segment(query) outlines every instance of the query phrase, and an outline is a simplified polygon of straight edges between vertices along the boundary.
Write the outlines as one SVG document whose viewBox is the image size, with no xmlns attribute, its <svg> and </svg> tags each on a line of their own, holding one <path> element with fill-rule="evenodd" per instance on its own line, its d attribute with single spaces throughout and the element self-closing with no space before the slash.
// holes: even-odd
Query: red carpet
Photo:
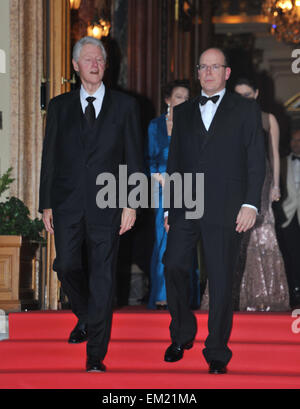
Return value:
<svg viewBox="0 0 300 409">
<path fill-rule="evenodd" d="M 176 363 L 167 363 L 163 361 L 164 352 L 170 342 L 168 328 L 170 320 L 168 312 L 153 312 L 137 307 L 129 307 L 114 313 L 112 337 L 105 363 L 108 369 L 105 374 L 85 374 L 85 344 L 70 345 L 66 342 L 69 334 L 76 321 L 70 312 L 38 312 L 16 313 L 9 315 L 9 340 L 0 342 L 0 389 L 7 389 L 126 389 L 191 389 L 214 388 L 300 388 L 300 333 L 296 334 L 291 330 L 294 319 L 290 313 L 236 313 L 234 317 L 234 325 L 230 342 L 230 346 L 233 352 L 233 357 L 228 367 L 228 375 L 207 375 L 207 365 L 202 355 L 203 343 L 207 334 L 207 313 L 197 312 L 198 324 L 197 340 L 192 350 L 185 352 L 184 359 Z"/>
</svg>

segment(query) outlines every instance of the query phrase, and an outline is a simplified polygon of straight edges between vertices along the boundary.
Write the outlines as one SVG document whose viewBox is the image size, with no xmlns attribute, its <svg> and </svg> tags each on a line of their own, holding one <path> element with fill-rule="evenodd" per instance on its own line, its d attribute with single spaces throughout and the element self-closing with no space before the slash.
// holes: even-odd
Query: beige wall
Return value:
<svg viewBox="0 0 300 409">
<path fill-rule="evenodd" d="M 265 70 L 271 75 L 274 83 L 274 96 L 277 102 L 283 104 L 290 98 L 300 91 L 299 80 L 299 76 L 295 75 L 292 70 L 292 59 L 291 55 L 294 48 L 297 48 L 297 46 L 288 45 L 283 42 L 276 41 L 275 37 L 270 35 L 267 33 L 263 33 L 259 35 L 256 35 L 256 49 L 263 49 L 263 60 L 260 69 Z"/>
<path fill-rule="evenodd" d="M 259 66 L 259 70 L 266 70 L 272 78 L 274 82 L 274 96 L 277 102 L 282 104 L 298 92 L 300 91 L 299 79 L 299 75 L 294 74 L 291 67 L 293 60 L 291 57 L 292 50 L 296 48 L 300 48 L 300 46 L 291 46 L 284 43 L 276 41 L 275 37 L 269 33 L 269 25 L 265 23 L 247 23 L 243 24 L 216 24 L 216 32 L 224 34 L 229 33 L 235 34 L 248 33 L 254 33 L 256 39 L 255 44 L 255 48 L 263 51 L 263 60 Z"/>
<path fill-rule="evenodd" d="M 0 129 L 0 173 L 1 175 L 9 168 L 10 152 L 10 69 L 9 65 L 10 53 L 10 46 L 9 25 L 10 15 L 9 11 L 10 7 L 9 0 L 0 0 L 0 49 L 5 52 L 6 62 L 6 73 L 0 73 L 0 111 L 2 111 L 2 129 Z"/>
</svg>

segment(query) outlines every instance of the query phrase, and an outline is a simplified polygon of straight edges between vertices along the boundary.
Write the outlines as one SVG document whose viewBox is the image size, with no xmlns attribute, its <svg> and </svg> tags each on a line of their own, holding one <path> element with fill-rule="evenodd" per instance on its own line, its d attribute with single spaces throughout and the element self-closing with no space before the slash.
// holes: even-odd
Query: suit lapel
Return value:
<svg viewBox="0 0 300 409">
<path fill-rule="evenodd" d="M 186 122 L 190 124 L 190 130 L 189 134 L 193 136 L 194 139 L 193 144 L 194 146 L 198 146 L 198 151 L 200 151 L 202 147 L 203 143 L 204 140 L 207 133 L 202 118 L 199 106 L 199 101 L 197 96 L 192 102 L 191 108 L 190 113 L 191 111 L 191 117 L 189 121 Z"/>
<path fill-rule="evenodd" d="M 104 122 L 107 117 L 107 114 L 109 110 L 112 100 L 111 94 L 110 90 L 106 88 L 105 90 L 105 94 L 103 100 L 102 107 L 96 122 L 97 132 L 100 132 L 101 127 L 102 127 Z"/>
<path fill-rule="evenodd" d="M 288 157 L 285 157 L 281 159 L 280 166 L 280 175 L 281 183 L 282 197 L 282 201 L 286 199 L 287 195 L 287 178 L 288 172 L 287 174 L 288 164 Z"/>
<path fill-rule="evenodd" d="M 194 107 L 194 129 L 196 129 L 198 133 L 199 133 L 202 135 L 207 133 L 202 117 L 199 105 L 199 101 L 197 96 L 194 101 L 195 102 Z"/>
<path fill-rule="evenodd" d="M 66 128 L 71 130 L 71 134 L 76 135 L 77 140 L 79 144 L 83 146 L 82 134 L 83 132 L 83 120 L 82 122 L 83 114 L 80 99 L 80 89 L 78 89 L 71 93 L 70 94 L 70 102 L 68 106 L 67 116 L 65 124 Z"/>
</svg>

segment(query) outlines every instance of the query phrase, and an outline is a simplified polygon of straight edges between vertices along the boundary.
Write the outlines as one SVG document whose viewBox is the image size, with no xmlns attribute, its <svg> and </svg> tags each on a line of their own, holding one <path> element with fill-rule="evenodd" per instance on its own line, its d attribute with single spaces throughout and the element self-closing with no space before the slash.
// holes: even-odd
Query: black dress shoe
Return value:
<svg viewBox="0 0 300 409">
<path fill-rule="evenodd" d="M 106 367 L 103 363 L 102 361 L 98 361 L 98 362 L 93 360 L 89 360 L 89 358 L 87 358 L 86 367 L 86 372 L 93 373 L 101 373 L 106 372 Z"/>
<path fill-rule="evenodd" d="M 176 343 L 172 343 L 166 350 L 164 360 L 167 362 L 175 362 L 180 360 L 181 359 L 182 359 L 184 352 L 184 350 L 188 350 L 192 348 L 193 346 L 193 341 L 192 341 L 182 345 Z"/>
<path fill-rule="evenodd" d="M 227 373 L 227 369 L 226 364 L 225 365 L 222 361 L 214 360 L 210 362 L 209 370 L 209 374 L 225 374 Z"/>
<path fill-rule="evenodd" d="M 156 304 L 156 310 L 167 310 L 167 308 L 168 308 L 166 304 Z"/>
<path fill-rule="evenodd" d="M 87 326 L 84 324 L 77 324 L 73 330 L 72 331 L 69 338 L 68 343 L 75 344 L 81 343 L 85 341 L 87 341 L 88 337 Z"/>
</svg>

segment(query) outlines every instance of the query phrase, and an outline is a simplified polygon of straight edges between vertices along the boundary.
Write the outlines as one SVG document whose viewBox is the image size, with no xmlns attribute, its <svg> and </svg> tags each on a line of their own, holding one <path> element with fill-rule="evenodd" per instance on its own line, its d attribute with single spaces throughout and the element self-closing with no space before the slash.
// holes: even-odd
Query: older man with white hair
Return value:
<svg viewBox="0 0 300 409">
<path fill-rule="evenodd" d="M 56 256 L 54 268 L 70 301 L 72 310 L 79 320 L 70 336 L 69 343 L 79 343 L 87 340 L 87 359 L 86 368 L 88 372 L 104 372 L 106 368 L 103 362 L 107 349 L 110 336 L 115 272 L 119 240 L 119 236 L 131 228 L 135 224 L 136 212 L 133 208 L 98 208 L 96 201 L 98 188 L 96 182 L 98 175 L 107 172 L 116 176 L 118 193 L 118 178 L 119 164 L 128 165 L 128 176 L 136 172 L 142 171 L 142 144 L 137 105 L 134 99 L 122 93 L 107 89 L 102 81 L 106 65 L 106 51 L 101 42 L 91 37 L 83 37 L 73 48 L 73 66 L 81 80 L 81 88 L 53 98 L 49 104 L 42 160 L 40 190 L 40 206 L 46 230 L 55 236 Z M 87 266 L 83 261 L 83 248 L 87 257 Z"/>
</svg>

